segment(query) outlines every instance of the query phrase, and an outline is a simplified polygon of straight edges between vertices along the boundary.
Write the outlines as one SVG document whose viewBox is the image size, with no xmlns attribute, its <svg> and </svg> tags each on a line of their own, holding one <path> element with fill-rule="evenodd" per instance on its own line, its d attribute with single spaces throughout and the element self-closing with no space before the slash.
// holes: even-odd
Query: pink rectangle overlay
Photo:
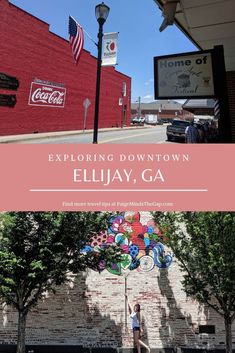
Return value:
<svg viewBox="0 0 235 353">
<path fill-rule="evenodd" d="M 1 165 L 0 204 L 0 211 L 23 211 L 30 210 L 35 211 L 64 210 L 62 211 L 89 210 L 139 210 L 179 211 L 183 210 L 194 211 L 212 211 L 235 210 L 234 192 L 235 170 L 232 166 L 235 152 L 235 145 L 208 144 L 204 145 L 151 145 L 132 144 L 128 145 L 12 145 L 2 144 L 0 148 Z"/>
</svg>

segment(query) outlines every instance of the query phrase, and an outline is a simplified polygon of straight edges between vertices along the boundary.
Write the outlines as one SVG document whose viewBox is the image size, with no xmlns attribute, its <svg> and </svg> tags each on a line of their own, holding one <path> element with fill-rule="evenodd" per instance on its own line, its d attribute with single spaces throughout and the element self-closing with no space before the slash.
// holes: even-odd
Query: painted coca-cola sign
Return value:
<svg viewBox="0 0 235 353">
<path fill-rule="evenodd" d="M 51 84 L 40 82 L 33 82 L 32 81 L 31 86 L 28 105 L 52 107 L 63 108 L 65 104 L 66 90 L 62 85 L 58 86 Z"/>
</svg>

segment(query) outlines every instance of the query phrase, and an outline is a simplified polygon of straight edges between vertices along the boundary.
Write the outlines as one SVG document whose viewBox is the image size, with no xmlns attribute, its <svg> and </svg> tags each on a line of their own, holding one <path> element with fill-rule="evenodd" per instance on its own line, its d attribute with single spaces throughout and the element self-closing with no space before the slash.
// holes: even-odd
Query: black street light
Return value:
<svg viewBox="0 0 235 353">
<path fill-rule="evenodd" d="M 102 46 L 103 30 L 103 26 L 109 14 L 110 8 L 102 2 L 102 3 L 96 6 L 95 11 L 96 18 L 99 24 L 98 41 L 98 49 L 97 70 L 96 90 L 95 109 L 94 122 L 93 143 L 97 145 L 98 131 L 99 109 L 100 85 L 101 72 L 102 54 Z"/>
</svg>

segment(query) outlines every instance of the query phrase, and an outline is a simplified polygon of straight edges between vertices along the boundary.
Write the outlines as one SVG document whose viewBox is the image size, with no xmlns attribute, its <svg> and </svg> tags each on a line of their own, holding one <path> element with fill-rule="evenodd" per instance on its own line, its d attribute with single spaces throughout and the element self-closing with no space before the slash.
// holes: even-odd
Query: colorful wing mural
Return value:
<svg viewBox="0 0 235 353">
<path fill-rule="evenodd" d="M 112 215 L 107 221 L 107 229 L 92 237 L 91 242 L 84 247 L 83 252 L 84 253 L 91 251 L 95 251 L 99 252 L 99 249 L 113 243 L 118 243 L 122 250 L 121 261 L 117 263 L 115 263 L 110 267 L 105 266 L 105 263 L 100 263 L 100 271 L 107 269 L 111 274 L 120 275 L 128 270 L 133 270 L 137 269 L 143 272 L 151 271 L 155 266 L 160 269 L 168 268 L 171 264 L 173 260 L 172 254 L 166 253 L 162 241 L 163 236 L 155 224 L 153 220 L 148 221 L 146 225 L 143 225 L 140 221 L 140 212 L 126 212 Z"/>
</svg>

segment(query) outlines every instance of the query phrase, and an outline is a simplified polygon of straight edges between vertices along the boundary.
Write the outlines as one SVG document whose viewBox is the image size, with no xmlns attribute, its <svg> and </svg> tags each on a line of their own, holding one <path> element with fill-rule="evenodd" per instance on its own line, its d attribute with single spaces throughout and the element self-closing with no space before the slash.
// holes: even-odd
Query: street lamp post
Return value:
<svg viewBox="0 0 235 353">
<path fill-rule="evenodd" d="M 97 144 L 98 136 L 98 129 L 99 113 L 99 109 L 100 87 L 101 70 L 102 56 L 102 46 L 103 30 L 103 26 L 108 16 L 110 8 L 102 2 L 102 3 L 96 6 L 95 11 L 96 18 L 99 24 L 98 41 L 98 50 L 97 69 L 96 90 L 95 109 L 94 122 L 93 143 L 93 144 Z"/>
</svg>

